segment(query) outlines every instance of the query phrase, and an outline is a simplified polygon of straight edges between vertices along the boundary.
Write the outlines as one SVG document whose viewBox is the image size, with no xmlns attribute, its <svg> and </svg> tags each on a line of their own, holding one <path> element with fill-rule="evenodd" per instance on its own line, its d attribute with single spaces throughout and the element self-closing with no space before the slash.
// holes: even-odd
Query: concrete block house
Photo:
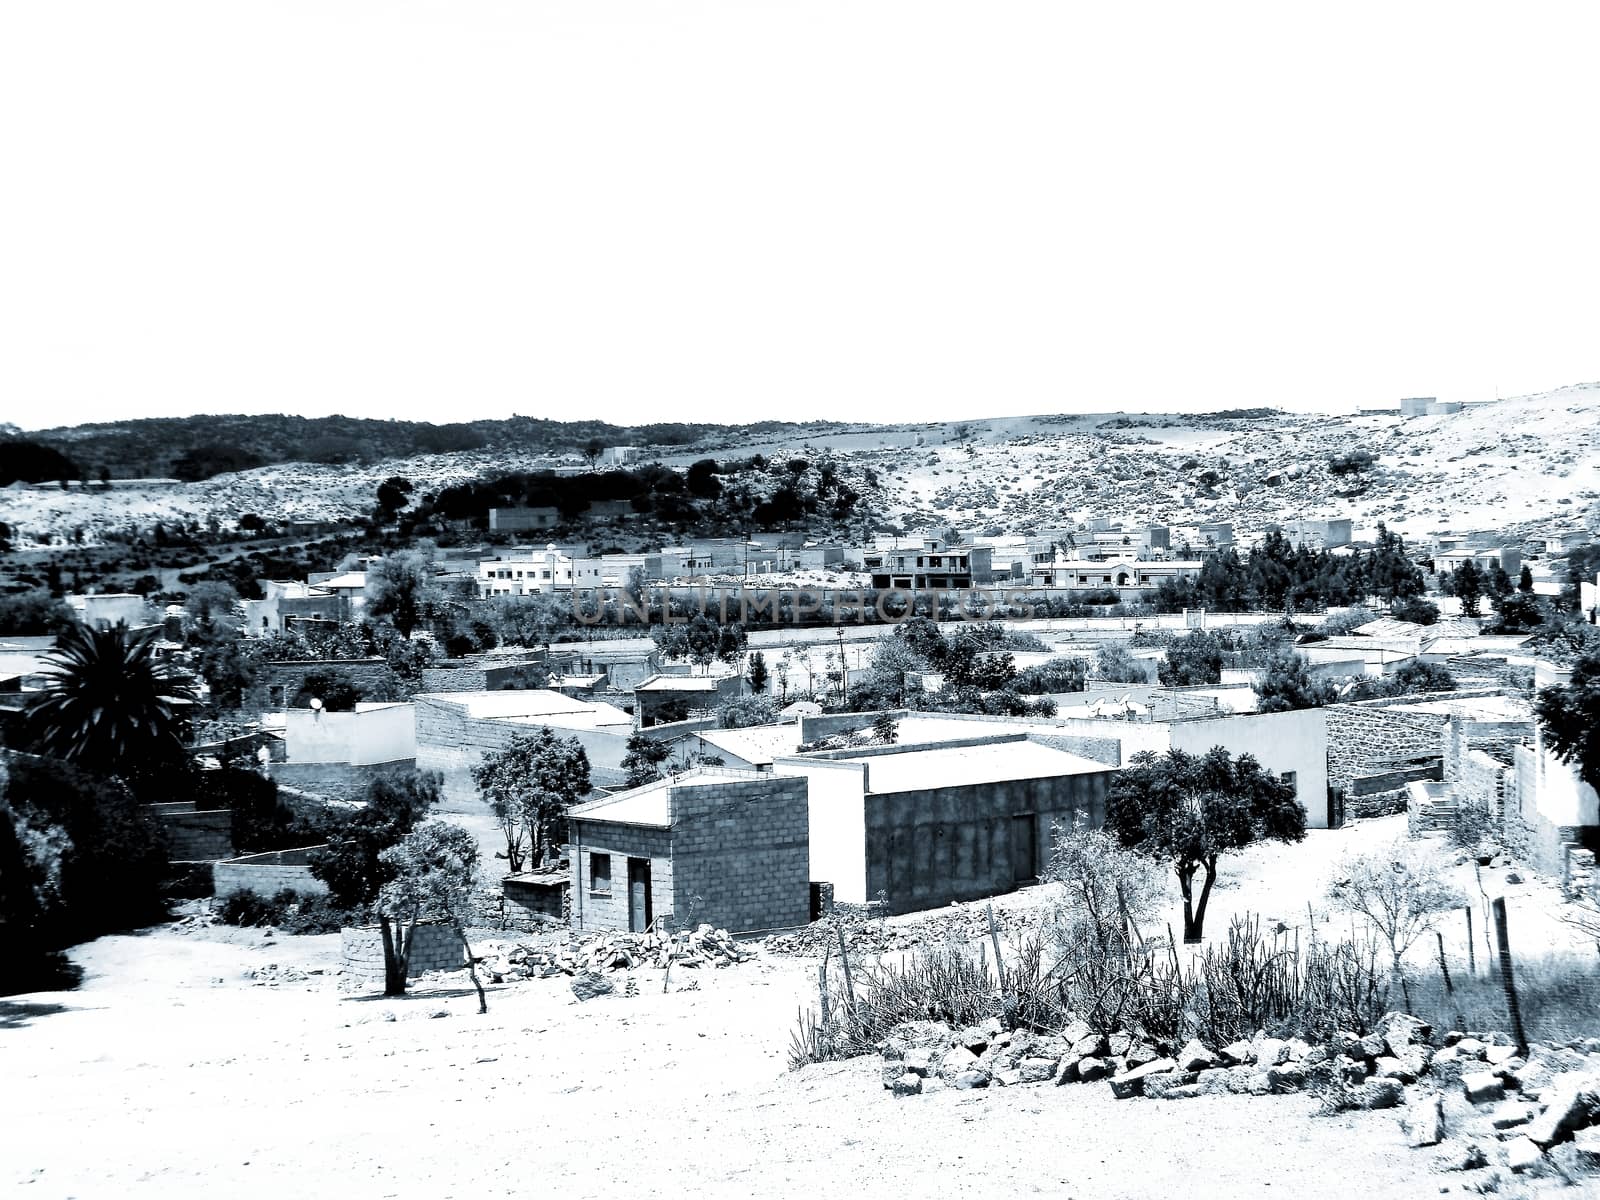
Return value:
<svg viewBox="0 0 1600 1200">
<path fill-rule="evenodd" d="M 702 768 L 574 807 L 569 813 L 572 928 L 580 930 L 644 930 L 663 920 L 680 929 L 705 922 L 738 934 L 792 928 L 810 921 L 809 809 L 806 779 L 715 768 Z"/>
<path fill-rule="evenodd" d="M 1081 811 L 1094 826 L 1102 822 L 1113 767 L 1051 746 L 1021 733 L 959 743 L 848 750 L 778 759 L 773 774 L 799 776 L 808 786 L 811 816 L 810 869 L 812 880 L 831 884 L 835 901 L 861 904 L 881 898 L 890 913 L 910 912 L 1010 891 L 1041 876 L 1050 858 L 1053 826 L 1070 824 Z"/>
</svg>

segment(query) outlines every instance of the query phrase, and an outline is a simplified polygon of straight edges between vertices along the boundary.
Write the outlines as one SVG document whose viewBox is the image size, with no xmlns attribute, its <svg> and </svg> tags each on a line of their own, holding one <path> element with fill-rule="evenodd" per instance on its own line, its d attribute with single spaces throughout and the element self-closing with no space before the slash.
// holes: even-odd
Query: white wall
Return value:
<svg viewBox="0 0 1600 1200">
<path fill-rule="evenodd" d="M 809 879 L 833 884 L 835 900 L 866 904 L 865 789 L 865 766 L 859 762 L 852 763 L 781 758 L 774 761 L 773 773 L 807 778 L 808 796 L 810 856 Z"/>
<path fill-rule="evenodd" d="M 331 712 L 308 709 L 287 710 L 285 734 L 287 761 L 306 763 L 345 763 L 361 766 L 415 758 L 417 753 L 413 704 L 407 703 L 361 706 L 354 712 Z"/>
<path fill-rule="evenodd" d="M 1254 755 L 1264 767 L 1276 773 L 1294 772 L 1298 799 L 1306 807 L 1308 828 L 1327 828 L 1327 737 L 1325 712 L 1317 708 L 1278 713 L 1240 715 L 1223 718 L 1177 722 L 1170 725 L 1172 748 L 1199 755 L 1219 745 L 1236 757 L 1244 752 Z"/>
</svg>

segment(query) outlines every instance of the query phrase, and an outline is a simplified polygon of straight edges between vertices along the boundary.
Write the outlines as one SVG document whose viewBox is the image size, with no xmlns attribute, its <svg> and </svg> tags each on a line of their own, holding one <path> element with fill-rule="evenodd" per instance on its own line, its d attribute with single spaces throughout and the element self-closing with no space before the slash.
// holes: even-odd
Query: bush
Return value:
<svg viewBox="0 0 1600 1200">
<path fill-rule="evenodd" d="M 332 933 L 361 920 L 363 914 L 337 905 L 325 894 L 300 892 L 285 887 L 269 898 L 248 888 L 227 894 L 215 911 L 222 923 L 244 927 L 273 926 L 281 932 L 296 935 Z"/>
<path fill-rule="evenodd" d="M 1097 655 L 1095 670 L 1097 678 L 1110 682 L 1133 683 L 1146 683 L 1149 677 L 1143 663 L 1132 655 L 1126 647 L 1113 644 L 1101 645 Z"/>
<path fill-rule="evenodd" d="M 1058 657 L 1047 662 L 1024 668 L 1007 686 L 1018 694 L 1032 695 L 1082 691 L 1085 687 L 1087 668 L 1084 660 L 1072 657 Z"/>
</svg>

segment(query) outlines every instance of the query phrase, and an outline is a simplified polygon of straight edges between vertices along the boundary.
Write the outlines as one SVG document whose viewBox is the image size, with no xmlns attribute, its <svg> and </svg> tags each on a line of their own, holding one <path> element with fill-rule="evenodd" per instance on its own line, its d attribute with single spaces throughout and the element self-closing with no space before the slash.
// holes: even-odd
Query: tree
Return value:
<svg viewBox="0 0 1600 1200">
<path fill-rule="evenodd" d="M 405 995 L 411 949 L 418 921 L 437 920 L 448 924 L 460 940 L 466 953 L 469 971 L 479 999 L 480 1013 L 487 1011 L 485 994 L 477 975 L 475 961 L 464 928 L 464 917 L 470 910 L 470 898 L 478 873 L 479 849 L 470 831 L 442 820 L 428 820 L 417 826 L 403 840 L 381 852 L 380 859 L 389 876 L 380 891 L 377 907 L 385 959 L 385 996 Z"/>
<path fill-rule="evenodd" d="M 620 764 L 627 775 L 626 786 L 630 788 L 642 786 L 661 777 L 660 765 L 672 755 L 669 743 L 652 738 L 640 731 L 635 731 L 626 742 L 626 752 Z"/>
<path fill-rule="evenodd" d="M 1265 713 L 1287 711 L 1324 706 L 1336 698 L 1336 689 L 1329 681 L 1312 677 L 1305 657 L 1292 651 L 1280 651 L 1273 656 L 1255 687 L 1258 698 L 1258 711 Z"/>
<path fill-rule="evenodd" d="M 291 707 L 302 708 L 310 707 L 313 699 L 320 701 L 323 710 L 330 712 L 350 712 L 366 697 L 361 686 L 349 672 L 341 668 L 326 668 L 306 672 L 302 677 L 301 685 L 291 701 Z"/>
<path fill-rule="evenodd" d="M 1501 599 L 1497 605 L 1497 621 L 1494 628 L 1501 632 L 1518 632 L 1536 628 L 1545 622 L 1546 615 L 1544 607 L 1535 595 L 1520 590 Z"/>
<path fill-rule="evenodd" d="M 760 650 L 751 652 L 749 657 L 747 677 L 752 693 L 759 695 L 765 693 L 769 675 L 764 656 Z"/>
<path fill-rule="evenodd" d="M 33 636 L 56 635 L 77 625 L 77 618 L 70 606 L 43 590 L 34 590 L 0 597 L 0 636 Z"/>
<path fill-rule="evenodd" d="M 776 723 L 779 716 L 778 704 L 771 698 L 763 695 L 751 695 L 730 700 L 719 706 L 717 713 L 717 728 L 735 729 Z"/>
<path fill-rule="evenodd" d="M 183 710 L 193 698 L 193 688 L 165 661 L 154 658 L 157 630 L 133 633 L 120 621 L 116 626 L 91 629 L 77 623 L 58 635 L 55 649 L 46 656 L 45 687 L 31 699 L 25 714 L 36 752 L 69 761 L 96 773 L 134 778 L 178 766 L 187 760 L 181 733 Z"/>
<path fill-rule="evenodd" d="M 224 623 L 237 629 L 239 596 L 236 590 L 226 582 L 208 580 L 194 584 L 185 600 L 185 615 L 187 623 L 191 630 Z"/>
<path fill-rule="evenodd" d="M 1462 562 L 1453 573 L 1452 590 L 1462 604 L 1463 615 L 1473 617 L 1480 615 L 1484 584 L 1483 572 L 1471 559 Z"/>
<path fill-rule="evenodd" d="M 411 481 L 401 476 L 391 476 L 378 486 L 376 493 L 377 508 L 380 518 L 388 518 L 396 514 L 408 504 L 415 489 Z"/>
<path fill-rule="evenodd" d="M 1114 779 L 1108 797 L 1105 828 L 1125 846 L 1172 865 L 1184 900 L 1184 941 L 1192 943 L 1202 940 L 1204 920 L 1220 857 L 1262 840 L 1297 842 L 1304 838 L 1306 812 L 1296 799 L 1293 785 L 1271 774 L 1249 753 L 1233 759 L 1225 749 L 1217 747 L 1201 757 L 1176 750 L 1159 757 L 1148 751 L 1138 752 Z M 1204 878 L 1197 898 L 1194 892 L 1194 878 L 1203 868 Z"/>
<path fill-rule="evenodd" d="M 1126 647 L 1112 643 L 1101 644 L 1096 656 L 1095 673 L 1097 678 L 1105 681 L 1128 683 L 1147 683 L 1149 677 L 1144 665 L 1130 653 Z"/>
<path fill-rule="evenodd" d="M 1383 850 L 1346 860 L 1329 889 L 1330 899 L 1342 909 L 1365 916 L 1390 948 L 1393 972 L 1400 978 L 1409 1012 L 1410 998 L 1402 967 L 1403 955 L 1426 933 L 1433 929 L 1441 915 L 1466 905 L 1467 897 L 1449 880 L 1450 864 L 1437 848 L 1426 842 L 1402 838 Z"/>
<path fill-rule="evenodd" d="M 787 703 L 788 682 L 791 666 L 791 656 L 790 651 L 786 649 L 782 654 L 775 669 L 775 674 L 779 685 L 780 703 Z"/>
<path fill-rule="evenodd" d="M 393 865 L 383 862 L 383 852 L 403 840 L 424 818 L 441 796 L 443 780 L 438 772 L 412 771 L 394 775 L 377 776 L 368 785 L 362 807 L 335 824 L 328 830 L 326 847 L 313 853 L 309 864 L 312 875 L 327 884 L 333 902 L 344 908 L 363 909 L 377 901 L 382 887 L 393 877 Z"/>
<path fill-rule="evenodd" d="M 1539 692 L 1535 707 L 1544 735 L 1557 757 L 1576 768 L 1585 782 L 1600 791 L 1600 652 L 1592 651 L 1577 659 L 1567 683 L 1546 687 Z"/>
<path fill-rule="evenodd" d="M 531 735 L 517 735 L 501 750 L 487 755 L 471 770 L 474 783 L 498 820 L 505 843 L 509 873 L 515 874 L 523 870 L 525 841 L 534 863 L 541 863 L 552 832 L 570 807 L 590 791 L 590 766 L 586 753 L 577 738 L 561 738 L 544 726 Z"/>
<path fill-rule="evenodd" d="M 580 450 L 592 471 L 604 453 L 606 446 L 597 436 L 588 440 Z"/>
<path fill-rule="evenodd" d="M 1434 625 L 1439 619 L 1440 611 L 1436 604 L 1416 597 L 1407 597 L 1397 601 L 1391 609 L 1391 616 L 1398 620 L 1425 626 Z"/>
<path fill-rule="evenodd" d="M 430 560 L 420 551 L 396 552 L 372 563 L 366 572 L 365 613 L 375 620 L 387 620 L 402 637 L 408 638 L 437 597 Z"/>
<path fill-rule="evenodd" d="M 1531 596 L 1534 592 L 1534 582 L 1530 566 L 1525 564 L 1521 568 L 1516 589 L 1524 595 Z"/>
<path fill-rule="evenodd" d="M 872 723 L 871 728 L 875 739 L 880 743 L 886 745 L 893 745 L 898 740 L 898 722 L 890 712 L 885 711 L 877 714 Z"/>
<path fill-rule="evenodd" d="M 1165 686 L 1190 686 L 1220 683 L 1223 664 L 1223 647 L 1221 641 L 1214 635 L 1201 629 L 1175 641 L 1168 647 L 1164 660 L 1158 669 L 1159 682 Z"/>
<path fill-rule="evenodd" d="M 493 600 L 489 622 L 501 646 L 549 647 L 561 633 L 573 624 L 572 599 L 552 593 L 539 593 L 517 597 L 504 597 Z"/>
<path fill-rule="evenodd" d="M 1069 938 L 1080 935 L 1092 938 L 1101 954 L 1109 950 L 1115 937 L 1125 934 L 1129 945 L 1139 944 L 1139 928 L 1151 923 L 1168 897 L 1169 887 L 1164 870 L 1149 856 L 1128 848 L 1106 829 L 1090 829 L 1080 817 L 1070 829 L 1057 827 L 1045 880 L 1062 884 L 1068 902 L 1060 907 L 1061 934 Z"/>
</svg>

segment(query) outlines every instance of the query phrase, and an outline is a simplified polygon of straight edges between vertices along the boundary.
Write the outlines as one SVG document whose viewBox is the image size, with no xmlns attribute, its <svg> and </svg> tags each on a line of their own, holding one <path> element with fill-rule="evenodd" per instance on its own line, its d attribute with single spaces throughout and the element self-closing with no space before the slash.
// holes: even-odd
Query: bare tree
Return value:
<svg viewBox="0 0 1600 1200">
<path fill-rule="evenodd" d="M 1420 938 L 1434 929 L 1443 915 L 1467 904 L 1468 900 L 1450 878 L 1451 864 L 1437 845 L 1402 837 L 1388 847 L 1346 860 L 1329 888 L 1329 897 L 1337 907 L 1365 917 L 1390 949 L 1393 973 L 1399 977 L 1409 1007 L 1410 999 L 1403 970 L 1403 957 Z"/>
</svg>

